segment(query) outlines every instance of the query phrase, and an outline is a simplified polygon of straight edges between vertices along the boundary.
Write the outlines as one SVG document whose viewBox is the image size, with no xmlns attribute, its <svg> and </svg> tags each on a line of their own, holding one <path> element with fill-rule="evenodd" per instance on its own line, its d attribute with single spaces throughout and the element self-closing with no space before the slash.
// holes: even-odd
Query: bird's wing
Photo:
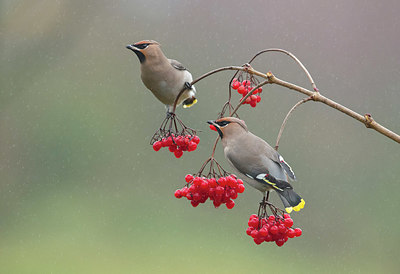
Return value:
<svg viewBox="0 0 400 274">
<path fill-rule="evenodd" d="M 264 152 L 264 156 L 272 161 L 284 170 L 289 177 L 293 180 L 297 180 L 296 179 L 295 175 L 292 169 L 279 153 L 266 142 L 260 138 L 254 135 L 259 141 L 254 143 L 258 144 L 255 149 L 258 151 L 262 151 Z M 271 162 L 265 160 L 263 161 L 267 166 L 271 166 Z M 274 175 L 274 171 L 270 172 Z"/>
<path fill-rule="evenodd" d="M 289 165 L 284 159 L 282 156 L 277 153 L 278 157 L 278 161 L 279 161 L 278 163 L 280 164 L 287 174 L 292 180 L 296 180 L 296 177 L 292 169 Z"/>
<path fill-rule="evenodd" d="M 169 59 L 170 63 L 175 69 L 180 70 L 182 71 L 187 70 L 181 63 L 173 59 Z"/>
<path fill-rule="evenodd" d="M 276 190 L 282 191 L 286 188 L 291 188 L 290 184 L 284 180 L 284 173 L 280 164 L 272 160 L 267 157 L 263 157 L 254 161 L 245 159 L 238 154 L 236 156 L 235 152 L 227 151 L 226 153 L 226 157 L 231 164 L 241 173 L 245 175 L 249 178 L 257 181 L 263 184 L 268 185 Z"/>
</svg>

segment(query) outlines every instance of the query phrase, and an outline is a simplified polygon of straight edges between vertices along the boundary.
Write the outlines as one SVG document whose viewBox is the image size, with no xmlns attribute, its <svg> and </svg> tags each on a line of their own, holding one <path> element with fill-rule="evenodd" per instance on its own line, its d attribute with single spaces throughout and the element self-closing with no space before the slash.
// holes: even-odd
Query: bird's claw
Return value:
<svg viewBox="0 0 400 274">
<path fill-rule="evenodd" d="M 187 89 L 191 89 L 192 87 L 192 86 L 189 82 L 185 82 L 184 85 Z"/>
</svg>

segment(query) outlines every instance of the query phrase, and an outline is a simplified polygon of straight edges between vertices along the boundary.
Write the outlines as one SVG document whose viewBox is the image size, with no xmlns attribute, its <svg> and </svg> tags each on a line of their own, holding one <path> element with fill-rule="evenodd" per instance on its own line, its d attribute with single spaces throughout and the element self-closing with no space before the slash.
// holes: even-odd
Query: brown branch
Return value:
<svg viewBox="0 0 400 274">
<path fill-rule="evenodd" d="M 297 103 L 290 109 L 285 118 L 283 122 L 279 131 L 278 136 L 276 141 L 275 150 L 278 150 L 279 146 L 279 142 L 286 124 L 288 120 L 288 119 L 293 111 L 299 106 L 304 103 L 309 101 L 313 99 L 312 98 L 311 96 L 303 99 Z"/>
<path fill-rule="evenodd" d="M 282 80 L 276 77 L 270 72 L 266 74 L 260 72 L 250 67 L 227 66 L 227 67 L 218 68 L 205 74 L 193 81 L 192 80 L 192 85 L 205 78 L 211 75 L 222 71 L 229 70 L 245 71 L 251 74 L 258 76 L 267 80 L 259 85 L 264 85 L 268 83 L 272 84 L 276 84 L 296 91 L 311 97 L 315 101 L 323 103 L 359 121 L 364 124 L 367 128 L 371 128 L 375 130 L 385 136 L 399 143 L 400 143 L 400 136 L 392 131 L 386 128 L 374 120 L 370 114 L 366 114 L 363 116 L 352 110 L 320 94 L 316 87 L 313 89 L 316 91 L 311 91 L 302 87 L 296 85 Z M 178 95 L 175 101 L 174 105 L 173 112 L 175 112 L 177 102 L 179 98 L 185 90 L 185 88 L 183 88 Z M 233 115 L 241 105 L 241 102 L 236 108 L 232 114 Z M 311 79 L 313 86 L 315 85 Z M 286 51 L 280 50 L 284 53 Z M 298 60 L 297 58 L 294 60 Z"/>
<path fill-rule="evenodd" d="M 359 121 L 364 124 L 367 128 L 371 128 L 391 139 L 399 143 L 400 143 L 400 136 L 392 131 L 384 127 L 380 124 L 375 121 L 370 114 L 366 114 L 363 116 L 348 108 L 322 95 L 318 92 L 314 92 L 291 83 L 281 80 L 273 75 L 271 72 L 268 72 L 264 78 L 268 79 L 271 83 L 279 85 L 296 91 L 312 97 L 312 100 L 323 103 Z"/>
</svg>

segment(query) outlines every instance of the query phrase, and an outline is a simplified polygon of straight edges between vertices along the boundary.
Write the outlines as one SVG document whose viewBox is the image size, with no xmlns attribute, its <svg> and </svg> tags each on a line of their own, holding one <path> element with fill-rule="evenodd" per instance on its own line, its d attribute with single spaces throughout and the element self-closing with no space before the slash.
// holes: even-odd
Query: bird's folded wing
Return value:
<svg viewBox="0 0 400 274">
<path fill-rule="evenodd" d="M 173 67 L 178 70 L 187 70 L 181 63 L 173 59 L 169 59 L 170 62 Z"/>
</svg>

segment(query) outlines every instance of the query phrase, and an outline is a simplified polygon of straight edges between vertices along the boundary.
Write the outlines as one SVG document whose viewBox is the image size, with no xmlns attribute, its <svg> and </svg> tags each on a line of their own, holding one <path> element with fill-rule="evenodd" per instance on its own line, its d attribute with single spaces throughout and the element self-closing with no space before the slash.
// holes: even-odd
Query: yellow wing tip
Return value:
<svg viewBox="0 0 400 274">
<path fill-rule="evenodd" d="M 192 102 L 189 104 L 183 104 L 183 108 L 189 108 L 198 102 L 198 100 L 196 99 L 194 99 L 193 102 Z"/>
</svg>

